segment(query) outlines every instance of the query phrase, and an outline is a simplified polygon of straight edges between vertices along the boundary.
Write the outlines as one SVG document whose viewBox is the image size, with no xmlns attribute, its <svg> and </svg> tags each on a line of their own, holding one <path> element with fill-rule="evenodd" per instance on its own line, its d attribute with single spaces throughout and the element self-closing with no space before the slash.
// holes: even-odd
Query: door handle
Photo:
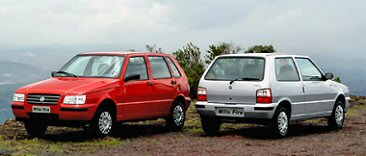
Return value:
<svg viewBox="0 0 366 156">
<path fill-rule="evenodd" d="M 152 82 L 147 82 L 148 86 L 153 86 L 154 83 Z"/>
<path fill-rule="evenodd" d="M 175 85 L 176 83 L 177 85 L 177 81 L 173 80 L 172 79 L 171 84 Z"/>
<path fill-rule="evenodd" d="M 305 93 L 305 87 L 303 85 L 302 88 L 303 93 Z"/>
</svg>

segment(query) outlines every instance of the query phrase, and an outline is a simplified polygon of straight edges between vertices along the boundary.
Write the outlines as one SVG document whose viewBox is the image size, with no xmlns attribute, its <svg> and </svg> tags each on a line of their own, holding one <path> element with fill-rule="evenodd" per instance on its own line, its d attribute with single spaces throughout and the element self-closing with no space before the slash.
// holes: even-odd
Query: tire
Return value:
<svg viewBox="0 0 366 156">
<path fill-rule="evenodd" d="M 91 124 L 91 129 L 94 134 L 100 137 L 103 137 L 111 135 L 115 128 L 116 127 L 115 116 L 113 112 L 113 111 L 106 109 L 99 109 L 96 114 Z"/>
<path fill-rule="evenodd" d="M 335 104 L 333 109 L 332 114 L 329 118 L 328 116 L 328 124 L 330 128 L 335 129 L 342 129 L 344 125 L 345 114 L 344 111 L 344 106 L 343 102 L 342 102 L 338 100 Z"/>
<path fill-rule="evenodd" d="M 186 115 L 185 107 L 184 106 L 181 102 L 178 101 L 174 103 L 173 107 L 172 107 L 168 118 L 166 118 L 166 126 L 172 131 L 177 131 L 181 130 L 184 126 Z"/>
<path fill-rule="evenodd" d="M 290 123 L 289 111 L 285 108 L 281 107 L 283 108 L 279 108 L 275 113 L 271 122 L 271 128 L 275 137 L 279 137 L 282 138 L 287 136 L 288 134 L 289 127 Z"/>
<path fill-rule="evenodd" d="M 202 128 L 204 131 L 206 135 L 210 136 L 214 136 L 218 135 L 219 130 L 221 125 L 221 122 L 215 117 L 209 117 L 201 116 L 201 122 Z"/>
<path fill-rule="evenodd" d="M 25 121 L 24 124 L 26 130 L 28 134 L 32 137 L 40 137 L 44 136 L 46 129 L 47 131 L 48 126 L 47 124 L 42 122 L 43 121 L 33 120 L 28 120 L 30 121 Z"/>
</svg>

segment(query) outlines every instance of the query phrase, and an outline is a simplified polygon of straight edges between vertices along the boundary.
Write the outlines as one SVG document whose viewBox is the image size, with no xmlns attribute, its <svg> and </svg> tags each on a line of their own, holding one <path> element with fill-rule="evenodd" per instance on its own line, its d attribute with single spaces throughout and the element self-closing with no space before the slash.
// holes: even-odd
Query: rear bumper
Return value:
<svg viewBox="0 0 366 156">
<path fill-rule="evenodd" d="M 51 116 L 53 116 L 53 118 L 57 118 L 57 120 L 62 121 L 90 121 L 93 119 L 95 111 L 96 111 L 97 107 L 95 104 L 73 105 L 67 105 L 63 104 L 55 105 L 37 105 L 25 104 L 13 103 L 12 106 L 12 110 L 14 115 L 17 119 L 26 120 L 30 118 L 34 115 Z M 50 107 L 51 111 L 52 112 L 47 114 L 45 113 L 33 113 L 32 111 L 32 107 L 34 106 L 45 106 Z"/>
<path fill-rule="evenodd" d="M 233 104 L 212 103 L 211 103 L 198 101 L 196 104 L 196 108 L 198 112 L 201 116 L 209 116 L 223 118 L 252 119 L 263 119 L 267 120 L 268 119 L 272 119 L 273 116 L 275 112 L 277 105 L 277 103 L 265 104 L 257 104 L 249 105 L 237 104 L 233 105 Z M 243 108 L 244 110 L 244 116 L 240 117 L 235 117 L 219 115 L 217 113 L 217 108 Z"/>
</svg>

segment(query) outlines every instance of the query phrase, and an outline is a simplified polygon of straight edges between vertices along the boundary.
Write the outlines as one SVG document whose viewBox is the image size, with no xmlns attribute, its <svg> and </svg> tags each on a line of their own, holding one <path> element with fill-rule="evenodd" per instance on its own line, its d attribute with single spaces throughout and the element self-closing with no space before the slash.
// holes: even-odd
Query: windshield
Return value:
<svg viewBox="0 0 366 156">
<path fill-rule="evenodd" d="M 211 67 L 207 73 L 205 77 L 206 80 L 216 80 L 237 81 L 261 81 L 263 78 L 264 72 L 265 62 L 264 58 L 254 57 L 221 57 L 216 60 Z"/>
<path fill-rule="evenodd" d="M 93 77 L 110 78 L 114 78 L 119 77 L 122 66 L 124 62 L 124 57 L 122 56 L 103 56 L 79 55 L 75 57 L 63 67 L 60 71 L 55 74 L 57 74 L 56 76 L 78 77 Z"/>
</svg>

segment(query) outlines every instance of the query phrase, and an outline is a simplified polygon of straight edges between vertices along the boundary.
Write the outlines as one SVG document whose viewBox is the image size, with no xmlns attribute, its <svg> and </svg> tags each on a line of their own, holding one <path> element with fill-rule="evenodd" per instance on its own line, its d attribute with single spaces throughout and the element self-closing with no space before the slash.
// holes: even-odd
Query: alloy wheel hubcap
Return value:
<svg viewBox="0 0 366 156">
<path fill-rule="evenodd" d="M 100 114 L 98 125 L 99 123 L 99 129 L 102 134 L 107 134 L 111 131 L 112 127 L 112 117 L 110 113 L 108 112 L 103 112 L 102 114 L 101 112 L 101 116 Z"/>
<path fill-rule="evenodd" d="M 277 119 L 278 127 L 279 131 L 282 136 L 286 135 L 287 134 L 288 126 L 288 118 L 285 112 L 281 112 L 278 116 L 278 121 Z"/>
<path fill-rule="evenodd" d="M 335 116 L 336 122 L 338 126 L 342 126 L 344 117 L 343 107 L 339 105 L 336 107 L 335 114 Z"/>
<path fill-rule="evenodd" d="M 177 126 L 181 126 L 183 124 L 185 116 L 184 118 L 184 111 L 182 107 L 178 105 L 174 108 L 173 113 L 173 118 L 174 122 Z"/>
</svg>

